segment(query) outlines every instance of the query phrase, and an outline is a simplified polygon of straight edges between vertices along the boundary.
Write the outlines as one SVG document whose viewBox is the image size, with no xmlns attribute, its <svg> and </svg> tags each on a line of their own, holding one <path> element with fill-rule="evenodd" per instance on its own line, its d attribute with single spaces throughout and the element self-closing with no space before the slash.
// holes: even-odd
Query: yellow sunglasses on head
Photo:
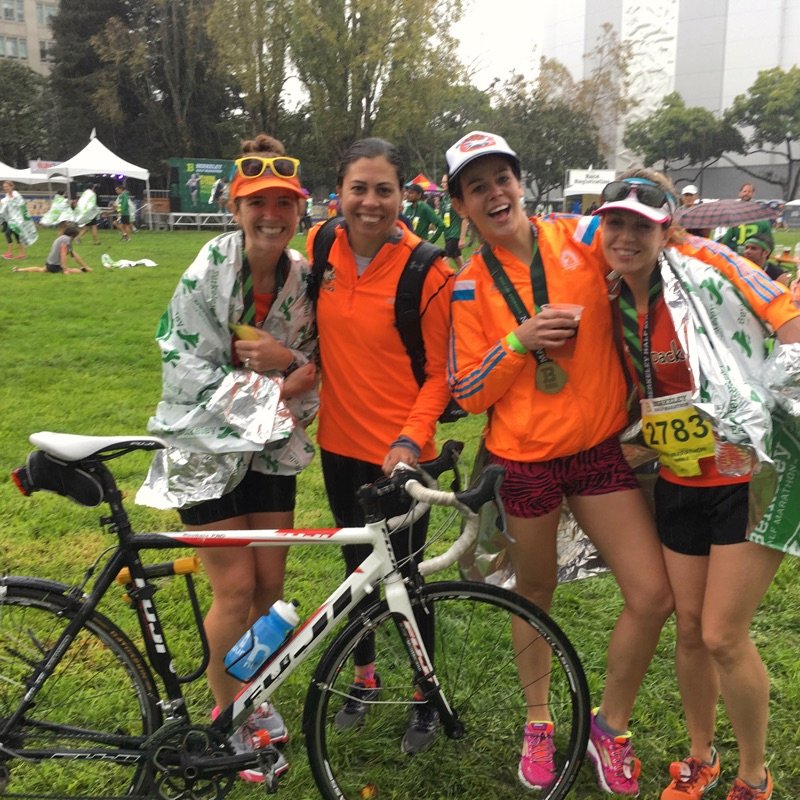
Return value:
<svg viewBox="0 0 800 800">
<path fill-rule="evenodd" d="M 238 172 L 243 178 L 249 179 L 258 178 L 268 169 L 277 177 L 292 178 L 297 176 L 300 163 L 299 159 L 283 156 L 268 157 L 252 156 L 246 156 L 236 160 L 235 165 Z"/>
</svg>

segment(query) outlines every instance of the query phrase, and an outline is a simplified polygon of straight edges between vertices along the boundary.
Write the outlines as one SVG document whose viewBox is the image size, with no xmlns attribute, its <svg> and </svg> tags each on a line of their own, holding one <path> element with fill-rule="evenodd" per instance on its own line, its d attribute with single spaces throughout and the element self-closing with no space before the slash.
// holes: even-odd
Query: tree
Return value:
<svg viewBox="0 0 800 800">
<path fill-rule="evenodd" d="M 355 140 L 376 133 L 379 117 L 387 123 L 389 116 L 419 120 L 424 125 L 434 116 L 428 102 L 420 102 L 415 92 L 419 85 L 421 95 L 432 97 L 430 90 L 422 88 L 433 73 L 453 84 L 452 76 L 440 66 L 455 50 L 455 44 L 447 32 L 461 13 L 461 0 L 447 0 L 434 4 L 426 0 L 294 0 L 290 46 L 292 66 L 309 96 L 305 111 L 315 159 L 330 165 L 337 163 L 346 147 Z M 391 108 L 382 102 L 388 97 L 392 97 Z M 400 91 L 403 84 L 412 91 Z"/>
<path fill-rule="evenodd" d="M 797 144 L 800 139 L 800 68 L 796 65 L 787 70 L 777 67 L 759 72 L 757 78 L 745 93 L 736 97 L 731 106 L 725 113 L 725 119 L 730 123 L 750 130 L 747 142 L 747 152 L 777 154 L 785 160 L 785 170 L 778 172 L 770 170 L 757 173 L 740 166 L 747 173 L 764 179 L 781 187 L 784 199 L 796 198 L 800 184 L 800 151 Z"/>
<path fill-rule="evenodd" d="M 496 91 L 493 129 L 507 138 L 518 154 L 530 189 L 537 203 L 562 184 L 566 170 L 604 166 L 605 160 L 601 152 L 597 127 L 586 111 L 574 107 L 565 96 L 551 96 L 549 79 L 558 62 L 550 64 L 543 81 L 529 82 L 517 75 Z"/>
<path fill-rule="evenodd" d="M 290 24 L 293 11 L 291 2 L 280 0 L 213 0 L 208 22 L 208 29 L 216 50 L 217 66 L 235 79 L 250 129 L 254 132 L 266 131 L 275 136 L 281 137 L 284 118 L 283 94 L 286 82 Z"/>
<path fill-rule="evenodd" d="M 28 67 L 13 59 L 0 58 L 0 83 L 4 88 L 0 101 L 0 159 L 9 165 L 26 167 L 29 159 L 38 155 L 45 155 L 49 142 L 49 132 L 53 130 L 52 97 L 46 80 Z"/>
<path fill-rule="evenodd" d="M 637 103 L 630 96 L 630 65 L 633 54 L 633 43 L 621 39 L 611 24 L 604 23 L 594 49 L 584 55 L 585 64 L 592 69 L 583 80 L 575 80 L 566 67 L 556 59 L 541 58 L 536 82 L 530 83 L 521 75 L 515 76 L 494 91 L 499 131 L 512 125 L 519 131 L 514 140 L 519 142 L 526 155 L 522 162 L 531 170 L 531 190 L 538 199 L 562 184 L 565 170 L 604 166 L 614 154 L 619 120 Z"/>
<path fill-rule="evenodd" d="M 573 97 L 567 99 L 574 108 L 583 112 L 592 120 L 597 129 L 600 148 L 606 159 L 611 160 L 615 154 L 618 126 L 622 118 L 638 103 L 630 95 L 631 86 L 630 67 L 634 52 L 633 42 L 622 39 L 611 24 L 606 22 L 602 24 L 594 49 L 584 55 L 585 64 L 592 69 L 584 79 L 574 84 Z"/>
<path fill-rule="evenodd" d="M 124 0 L 61 0 L 58 13 L 52 18 L 53 42 L 52 56 L 53 60 L 50 81 L 55 100 L 54 105 L 55 125 L 53 129 L 59 132 L 49 157 L 63 159 L 72 156 L 88 142 L 91 130 L 95 128 L 99 138 L 116 150 L 121 146 L 118 136 L 124 129 L 130 133 L 130 127 L 117 125 L 96 110 L 91 100 L 96 90 L 104 85 L 102 65 L 91 39 L 103 29 L 109 19 L 124 14 Z M 121 99 L 120 104 L 125 110 L 125 121 L 134 120 L 141 111 L 140 102 L 127 92 Z M 129 150 L 127 156 L 134 160 Z"/>
<path fill-rule="evenodd" d="M 164 154 L 190 156 L 220 154 L 221 144 L 216 133 L 216 125 L 222 121 L 229 104 L 207 31 L 211 0 L 126 0 L 123 13 L 108 20 L 103 30 L 91 39 L 101 62 L 103 79 L 92 95 L 94 106 L 115 123 L 122 124 L 128 111 L 124 99 L 130 94 L 136 98 L 142 109 L 141 121 L 149 128 L 145 140 L 151 143 L 151 158 L 163 159 Z"/>
<path fill-rule="evenodd" d="M 700 165 L 700 172 L 728 151 L 743 152 L 744 140 L 735 127 L 726 120 L 718 118 L 710 111 L 701 107 L 687 107 L 680 94 L 674 92 L 664 97 L 660 107 L 648 117 L 632 124 L 627 128 L 624 138 L 625 146 L 641 155 L 646 166 L 663 161 L 665 171 L 669 170 L 671 162 L 685 162 L 682 166 Z"/>
<path fill-rule="evenodd" d="M 387 86 L 382 98 L 373 133 L 395 143 L 400 148 L 408 176 L 422 172 L 437 183 L 445 168 L 444 151 L 468 130 L 485 127 L 491 118 L 489 96 L 464 82 L 459 82 L 458 77 L 462 74 L 459 66 L 449 63 L 446 55 L 442 62 L 431 66 L 429 72 L 412 83 L 405 81 L 396 81 Z"/>
</svg>

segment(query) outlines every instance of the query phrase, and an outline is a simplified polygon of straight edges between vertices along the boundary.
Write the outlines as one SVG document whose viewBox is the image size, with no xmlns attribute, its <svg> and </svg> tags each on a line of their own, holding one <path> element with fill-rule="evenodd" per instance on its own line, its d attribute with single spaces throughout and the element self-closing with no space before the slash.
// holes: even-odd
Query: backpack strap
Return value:
<svg viewBox="0 0 800 800">
<path fill-rule="evenodd" d="M 319 229 L 315 235 L 312 256 L 311 272 L 307 288 L 307 295 L 315 307 L 318 298 L 324 273 L 329 264 L 328 257 L 336 236 L 336 232 L 344 223 L 343 217 L 339 216 L 327 220 Z"/>
<path fill-rule="evenodd" d="M 434 260 L 444 255 L 444 251 L 429 242 L 422 241 L 413 250 L 400 276 L 397 287 L 395 301 L 395 324 L 404 346 L 410 358 L 412 370 L 418 385 L 422 386 L 425 380 L 425 371 L 426 357 L 421 328 L 421 321 L 426 309 L 420 309 L 423 283 Z"/>
</svg>

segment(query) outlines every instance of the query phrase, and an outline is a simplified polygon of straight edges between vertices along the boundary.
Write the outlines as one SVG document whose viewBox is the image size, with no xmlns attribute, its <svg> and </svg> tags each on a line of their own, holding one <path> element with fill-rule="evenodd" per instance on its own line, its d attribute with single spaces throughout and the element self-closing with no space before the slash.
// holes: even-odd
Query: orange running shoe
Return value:
<svg viewBox="0 0 800 800">
<path fill-rule="evenodd" d="M 717 785 L 720 775 L 720 767 L 719 760 L 716 750 L 712 748 L 712 760 L 710 764 L 691 757 L 671 764 L 669 769 L 672 781 L 664 790 L 661 795 L 661 800 L 700 800 L 704 795 L 706 791 Z"/>
<path fill-rule="evenodd" d="M 773 784 L 770 772 L 767 768 L 766 773 L 766 780 L 764 788 L 756 788 L 751 786 L 740 778 L 736 779 L 727 797 L 727 800 L 771 800 L 773 792 Z"/>
</svg>

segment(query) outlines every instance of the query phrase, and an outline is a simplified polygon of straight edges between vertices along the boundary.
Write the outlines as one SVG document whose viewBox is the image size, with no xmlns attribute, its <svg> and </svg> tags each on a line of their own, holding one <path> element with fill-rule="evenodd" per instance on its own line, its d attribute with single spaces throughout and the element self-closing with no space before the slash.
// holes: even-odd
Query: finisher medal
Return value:
<svg viewBox="0 0 800 800">
<path fill-rule="evenodd" d="M 556 363 L 550 360 L 537 363 L 535 374 L 535 382 L 536 388 L 544 393 L 551 394 L 555 394 L 561 391 L 567 383 L 567 376 L 563 369 Z"/>
</svg>

